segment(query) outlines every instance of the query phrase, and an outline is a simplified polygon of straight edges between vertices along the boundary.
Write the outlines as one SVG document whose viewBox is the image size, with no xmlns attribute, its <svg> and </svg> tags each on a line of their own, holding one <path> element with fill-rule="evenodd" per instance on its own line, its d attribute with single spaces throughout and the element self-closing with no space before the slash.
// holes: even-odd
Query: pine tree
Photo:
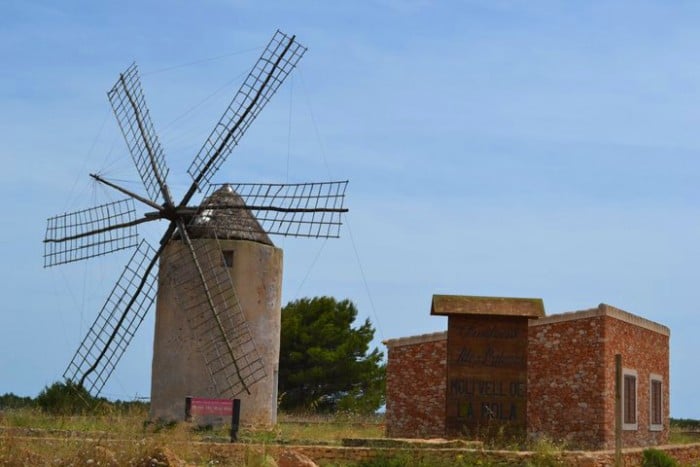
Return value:
<svg viewBox="0 0 700 467">
<path fill-rule="evenodd" d="M 345 411 L 363 413 L 375 412 L 384 402 L 385 366 L 382 361 L 384 355 L 376 348 L 369 353 L 369 344 L 374 336 L 374 330 L 368 319 L 358 328 L 351 327 L 357 316 L 357 307 L 349 300 L 338 301 L 331 297 L 316 297 L 311 299 L 305 298 L 288 303 L 282 310 L 281 345 L 279 377 L 280 408 L 287 410 L 307 410 L 319 412 Z"/>
</svg>

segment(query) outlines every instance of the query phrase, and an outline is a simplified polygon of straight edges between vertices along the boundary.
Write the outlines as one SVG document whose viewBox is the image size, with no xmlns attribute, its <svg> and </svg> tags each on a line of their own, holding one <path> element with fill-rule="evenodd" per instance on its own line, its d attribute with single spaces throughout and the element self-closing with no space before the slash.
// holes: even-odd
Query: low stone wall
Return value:
<svg viewBox="0 0 700 467">
<path fill-rule="evenodd" d="M 608 450 L 606 451 L 574 452 L 569 451 L 564 453 L 562 459 L 569 465 L 581 467 L 593 467 L 614 466 L 615 454 L 614 450 Z M 684 445 L 674 445 L 654 446 L 653 448 L 664 452 L 677 461 L 679 465 L 698 465 L 700 462 L 700 443 L 695 443 Z M 645 448 L 630 448 L 623 450 L 622 457 L 624 466 L 638 466 L 642 465 L 643 455 Z"/>
<path fill-rule="evenodd" d="M 497 462 L 506 465 L 520 466 L 530 462 L 536 463 L 541 462 L 556 461 L 571 467 L 605 467 L 614 465 L 615 455 L 614 450 L 600 451 L 561 451 L 548 454 L 526 451 L 489 450 L 456 448 L 389 448 L 322 446 L 285 446 L 271 445 L 219 444 L 208 448 L 207 453 L 231 460 L 236 459 L 244 460 L 250 452 L 264 453 L 275 458 L 280 457 L 284 452 L 291 451 L 301 454 L 311 459 L 320 466 L 341 463 L 354 463 L 376 458 L 402 458 L 417 461 L 423 460 L 427 461 L 458 462 L 468 465 L 470 460 Z M 683 465 L 694 465 L 700 461 L 700 443 L 684 445 L 675 445 L 659 446 L 654 448 L 663 451 Z M 644 448 L 631 448 L 623 450 L 623 466 L 641 466 Z"/>
<path fill-rule="evenodd" d="M 11 439 L 16 449 L 31 449 L 34 443 L 46 446 L 75 443 L 83 450 L 90 446 L 101 446 L 106 450 L 133 449 L 133 444 L 151 446 L 153 451 L 165 451 L 175 460 L 179 457 L 190 462 L 206 462 L 214 460 L 223 464 L 246 465 L 249 460 L 267 456 L 277 459 L 286 458 L 295 458 L 293 452 L 307 457 L 319 465 L 351 464 L 374 458 L 396 458 L 403 459 L 450 462 L 468 465 L 479 460 L 484 461 L 497 462 L 503 465 L 521 466 L 528 462 L 537 464 L 558 461 L 564 465 L 574 467 L 601 467 L 614 465 L 615 451 L 555 451 L 551 453 L 455 448 L 393 448 L 298 445 L 291 446 L 270 444 L 216 443 L 168 443 L 169 448 L 162 448 L 156 439 L 131 440 L 30 437 L 18 436 Z M 691 444 L 659 446 L 654 448 L 664 451 L 682 465 L 695 465 L 700 462 L 700 442 Z M 623 450 L 623 462 L 625 466 L 640 466 L 643 458 L 643 448 L 632 448 Z"/>
<path fill-rule="evenodd" d="M 571 467 L 605 467 L 614 465 L 615 455 L 614 451 L 564 451 L 547 454 L 535 452 L 495 450 L 481 450 L 457 448 L 438 449 L 424 448 L 419 449 L 403 448 L 369 448 L 326 446 L 302 446 L 284 447 L 280 446 L 226 445 L 218 445 L 222 451 L 237 452 L 231 457 L 243 459 L 246 450 L 261 449 L 273 457 L 279 457 L 285 451 L 294 451 L 311 459 L 319 465 L 342 463 L 353 463 L 376 458 L 403 458 L 417 461 L 421 460 L 463 463 L 467 465 L 469 460 L 478 460 L 496 462 L 506 465 L 521 466 L 528 462 L 545 462 L 554 460 Z M 682 465 L 694 465 L 700 461 L 700 443 L 693 444 L 661 446 L 654 448 L 664 451 Z M 644 448 L 623 449 L 623 466 L 641 466 Z"/>
</svg>

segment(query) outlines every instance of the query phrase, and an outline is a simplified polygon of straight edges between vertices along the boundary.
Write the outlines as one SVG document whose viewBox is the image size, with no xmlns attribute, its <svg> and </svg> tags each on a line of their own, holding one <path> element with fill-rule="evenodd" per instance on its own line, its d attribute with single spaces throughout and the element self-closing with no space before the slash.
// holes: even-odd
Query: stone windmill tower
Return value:
<svg viewBox="0 0 700 467">
<path fill-rule="evenodd" d="M 135 64 L 126 70 L 107 94 L 148 196 L 140 195 L 92 173 L 94 179 L 127 195 L 126 199 L 47 219 L 44 260 L 45 267 L 77 261 L 132 247 L 135 251 L 64 373 L 64 377 L 99 395 L 157 296 L 151 401 L 153 418 L 183 419 L 185 396 L 242 398 L 241 422 L 262 425 L 274 424 L 276 415 L 276 382 L 279 345 L 282 252 L 271 243 L 270 234 L 303 237 L 338 237 L 347 181 L 297 184 L 241 184 L 211 185 L 210 181 L 255 118 L 307 50 L 292 37 L 277 31 L 188 169 L 193 182 L 179 203 L 175 203 L 167 183 L 168 170 L 163 151 L 151 123 Z M 159 220 L 169 223 L 156 249 L 138 238 L 136 229 L 139 224 Z M 136 217 L 135 201 L 153 210 Z M 200 204 L 189 204 L 199 190 L 205 193 Z"/>
<path fill-rule="evenodd" d="M 214 254 L 220 251 L 222 267 L 210 271 L 208 282 L 212 284 L 229 281 L 234 286 L 236 303 L 226 303 L 226 315 L 222 316 L 223 323 L 236 324 L 238 329 L 230 329 L 230 336 L 238 335 L 248 328 L 249 334 L 237 339 L 239 347 L 250 346 L 244 353 L 251 353 L 256 346 L 260 360 L 247 360 L 241 370 L 251 374 L 252 379 L 259 379 L 250 393 L 243 391 L 237 396 L 241 401 L 241 421 L 260 426 L 273 425 L 276 421 L 277 381 L 280 341 L 280 321 L 283 251 L 274 246 L 270 238 L 250 211 L 239 209 L 245 203 L 230 185 L 223 185 L 201 203 L 205 208 L 192 224 L 189 230 L 190 237 L 199 240 L 203 251 L 210 249 Z M 182 419 L 185 409 L 183 394 L 215 398 L 220 396 L 208 366 L 198 364 L 201 358 L 199 335 L 192 327 L 213 326 L 201 304 L 199 290 L 191 285 L 198 274 L 188 257 L 188 253 L 179 239 L 172 239 L 161 255 L 152 369 L 151 412 L 153 418 L 170 419 Z M 219 207 L 208 211 L 205 207 L 214 205 Z M 173 288 L 170 283 L 172 277 L 177 278 Z"/>
</svg>

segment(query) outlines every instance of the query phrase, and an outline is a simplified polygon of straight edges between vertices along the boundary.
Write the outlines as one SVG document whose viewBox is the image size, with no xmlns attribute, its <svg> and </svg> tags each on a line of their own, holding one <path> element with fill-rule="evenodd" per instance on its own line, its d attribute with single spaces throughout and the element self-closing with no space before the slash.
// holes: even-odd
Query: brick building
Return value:
<svg viewBox="0 0 700 467">
<path fill-rule="evenodd" d="M 476 436 L 486 428 L 523 429 L 530 436 L 547 436 L 575 447 L 601 449 L 615 447 L 615 355 L 621 355 L 622 373 L 620 380 L 623 446 L 645 446 L 666 443 L 669 432 L 669 328 L 604 304 L 594 309 L 548 316 L 539 311 L 538 300 L 480 297 L 434 296 L 431 314 L 449 315 L 448 332 L 388 340 L 386 427 L 389 437 L 435 437 Z"/>
</svg>

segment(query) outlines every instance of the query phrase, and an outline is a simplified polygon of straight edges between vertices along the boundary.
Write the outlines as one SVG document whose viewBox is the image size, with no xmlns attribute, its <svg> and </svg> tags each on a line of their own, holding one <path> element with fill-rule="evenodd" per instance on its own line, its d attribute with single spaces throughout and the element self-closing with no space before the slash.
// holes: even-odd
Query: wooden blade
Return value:
<svg viewBox="0 0 700 467">
<path fill-rule="evenodd" d="M 181 207 L 187 204 L 196 190 L 207 184 L 240 140 L 247 129 L 298 62 L 307 49 L 295 41 L 295 36 L 288 36 L 281 32 L 277 31 L 210 135 L 190 166 L 188 172 L 195 181 L 181 203 Z"/>
<path fill-rule="evenodd" d="M 201 346 L 201 351 L 215 387 L 221 397 L 233 397 L 244 392 L 250 393 L 250 387 L 265 377 L 264 365 L 256 346 L 242 310 L 232 281 L 224 264 L 223 254 L 216 239 L 190 239 L 184 227 L 177 228 L 182 242 L 175 256 L 169 261 L 166 273 L 175 293 L 176 299 L 183 308 L 189 319 L 189 325 Z"/>
<path fill-rule="evenodd" d="M 165 204 L 172 205 L 172 200 L 166 182 L 167 176 L 169 171 L 165 163 L 164 154 L 153 126 L 141 87 L 135 62 L 121 75 L 114 86 L 107 94 L 135 165 L 148 194 L 154 201 L 162 199 Z"/>
<path fill-rule="evenodd" d="M 81 260 L 136 246 L 137 242 L 137 224 L 148 221 L 147 219 L 136 219 L 134 205 L 132 199 L 125 199 L 87 209 L 59 215 L 48 219 L 44 243 L 45 247 L 44 256 L 44 267 L 48 267 Z"/>
<path fill-rule="evenodd" d="M 94 395 L 99 394 L 116 366 L 151 306 L 156 296 L 157 276 L 154 267 L 160 254 L 146 242 L 142 241 L 132 256 L 93 324 L 84 338 L 63 375 L 67 379 L 79 384 Z"/>
</svg>

